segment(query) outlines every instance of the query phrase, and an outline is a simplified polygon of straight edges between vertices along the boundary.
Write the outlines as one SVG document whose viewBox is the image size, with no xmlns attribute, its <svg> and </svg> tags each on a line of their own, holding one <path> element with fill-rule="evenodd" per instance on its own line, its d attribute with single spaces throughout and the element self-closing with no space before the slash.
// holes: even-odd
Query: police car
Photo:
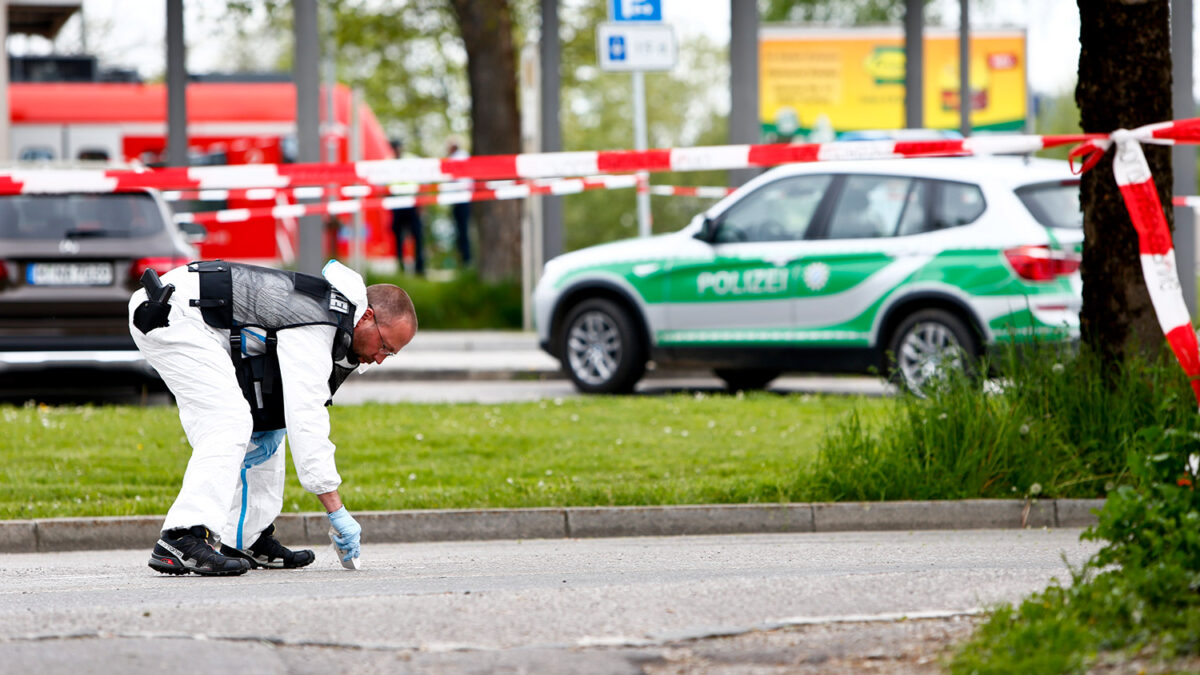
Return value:
<svg viewBox="0 0 1200 675">
<path fill-rule="evenodd" d="M 1081 292 L 1078 269 L 1083 234 L 1077 183 L 1066 162 L 1018 157 L 889 160 L 785 165 L 766 172 L 698 216 L 676 233 L 593 246 L 549 260 L 533 295 L 540 347 L 559 360 L 579 391 L 598 393 L 631 391 L 648 365 L 712 368 L 731 388 L 762 388 L 783 371 L 885 373 L 915 392 L 945 367 L 962 368 L 996 344 L 1078 339 Z"/>
</svg>

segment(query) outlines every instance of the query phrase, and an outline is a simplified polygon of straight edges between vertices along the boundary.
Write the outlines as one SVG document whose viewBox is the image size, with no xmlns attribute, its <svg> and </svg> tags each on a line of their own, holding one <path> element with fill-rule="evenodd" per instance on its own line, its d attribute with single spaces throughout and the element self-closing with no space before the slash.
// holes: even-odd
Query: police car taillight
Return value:
<svg viewBox="0 0 1200 675">
<path fill-rule="evenodd" d="M 140 279 L 145 270 L 149 269 L 153 269 L 160 275 L 164 274 L 169 271 L 177 267 L 183 266 L 189 262 L 187 258 L 175 257 L 148 257 L 136 260 L 131 265 L 129 272 L 130 278 L 136 281 Z"/>
<path fill-rule="evenodd" d="M 1079 269 L 1080 257 L 1068 252 L 1051 249 L 1047 246 L 1023 246 L 1003 251 L 1016 274 L 1023 279 L 1031 281 L 1050 281 L 1059 276 L 1072 274 Z"/>
</svg>

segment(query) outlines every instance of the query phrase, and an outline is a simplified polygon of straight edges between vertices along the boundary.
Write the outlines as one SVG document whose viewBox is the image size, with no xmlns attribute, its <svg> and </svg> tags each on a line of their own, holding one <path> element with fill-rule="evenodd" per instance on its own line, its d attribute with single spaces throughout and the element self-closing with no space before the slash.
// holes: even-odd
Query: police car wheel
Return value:
<svg viewBox="0 0 1200 675">
<path fill-rule="evenodd" d="M 901 322 L 891 340 L 888 351 L 891 379 L 897 384 L 918 395 L 923 395 L 925 388 L 936 379 L 953 370 L 971 374 L 974 360 L 977 354 L 976 341 L 970 329 L 957 317 L 946 311 L 938 309 L 925 309 L 914 313 Z"/>
<path fill-rule="evenodd" d="M 564 324 L 561 341 L 563 366 L 578 390 L 587 393 L 622 393 L 631 391 L 644 372 L 646 363 L 644 347 L 635 329 L 635 323 L 626 310 L 610 300 L 596 298 L 583 301 L 571 309 Z"/>
<path fill-rule="evenodd" d="M 781 371 L 773 369 L 715 369 L 714 374 L 726 383 L 727 388 L 731 391 L 746 390 L 762 390 L 772 381 L 778 377 Z"/>
</svg>

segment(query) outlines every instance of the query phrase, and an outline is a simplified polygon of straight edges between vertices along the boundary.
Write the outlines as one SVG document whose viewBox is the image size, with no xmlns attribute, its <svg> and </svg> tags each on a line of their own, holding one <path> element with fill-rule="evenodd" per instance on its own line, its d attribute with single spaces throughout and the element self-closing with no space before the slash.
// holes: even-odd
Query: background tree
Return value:
<svg viewBox="0 0 1200 675">
<path fill-rule="evenodd" d="M 521 150 L 521 126 L 517 100 L 517 68 L 512 13 L 507 0 L 450 0 L 467 53 L 467 70 L 471 93 L 472 152 L 477 155 L 518 154 Z M 490 282 L 519 276 L 521 256 L 521 202 L 514 200 L 479 203 L 481 217 L 479 221 L 480 243 L 479 268 L 481 278 Z"/>
<path fill-rule="evenodd" d="M 882 24 L 899 24 L 903 21 L 905 9 L 905 0 L 758 0 L 759 6 L 760 22 L 825 23 L 847 25 Z M 924 0 L 927 21 L 935 22 L 937 18 L 929 16 L 928 7 L 933 0 Z"/>
<path fill-rule="evenodd" d="M 1083 131 L 1104 133 L 1166 120 L 1172 118 L 1169 0 L 1079 0 L 1081 47 L 1076 95 Z M 1131 341 L 1145 354 L 1159 354 L 1165 343 L 1144 282 L 1139 260 L 1137 237 L 1113 177 L 1111 151 L 1081 179 L 1081 200 L 1084 216 L 1082 339 L 1103 355 L 1115 360 L 1122 358 Z M 1162 203 L 1170 206 L 1173 180 L 1169 148 L 1145 144 L 1144 149 Z M 1173 209 L 1165 208 L 1168 223 L 1173 225 Z"/>
</svg>

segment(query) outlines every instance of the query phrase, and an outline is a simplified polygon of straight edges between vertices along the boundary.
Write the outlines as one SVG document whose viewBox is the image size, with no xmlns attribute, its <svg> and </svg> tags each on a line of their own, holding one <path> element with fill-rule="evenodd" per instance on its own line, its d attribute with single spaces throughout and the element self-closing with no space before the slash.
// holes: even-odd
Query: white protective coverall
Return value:
<svg viewBox="0 0 1200 675">
<path fill-rule="evenodd" d="M 229 352 L 229 331 L 206 325 L 199 308 L 189 306 L 189 301 L 199 297 L 199 273 L 189 272 L 185 265 L 162 275 L 162 284 L 173 284 L 168 325 L 145 334 L 132 325 L 133 311 L 147 298 L 144 290 L 135 291 L 129 303 L 130 331 L 139 350 L 175 395 L 183 428 L 193 449 L 179 493 L 164 521 L 162 530 L 204 525 L 227 545 L 246 550 L 281 512 L 285 473 L 283 431 L 252 434 L 253 424 L 250 409 L 239 386 Z M 342 483 L 334 461 L 335 446 L 329 439 L 330 425 L 325 403 L 330 397 L 329 379 L 332 368 L 331 349 L 337 328 L 329 324 L 282 329 L 277 332 L 277 352 L 284 394 L 284 416 L 299 481 L 306 490 L 318 495 L 335 490 Z M 322 271 L 323 276 L 355 305 L 355 326 L 367 309 L 366 289 L 361 276 L 332 259 Z"/>
</svg>

